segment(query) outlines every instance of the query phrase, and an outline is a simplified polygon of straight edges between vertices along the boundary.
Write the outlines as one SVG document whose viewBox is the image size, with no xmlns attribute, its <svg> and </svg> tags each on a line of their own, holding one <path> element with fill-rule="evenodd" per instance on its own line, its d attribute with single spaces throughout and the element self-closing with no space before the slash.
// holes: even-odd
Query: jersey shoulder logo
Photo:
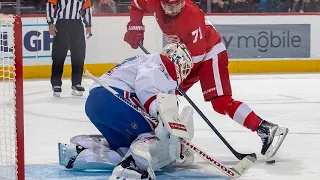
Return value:
<svg viewBox="0 0 320 180">
<path fill-rule="evenodd" d="M 160 63 L 159 65 L 158 63 L 158 67 L 161 72 L 163 72 L 167 79 L 169 79 L 169 75 L 167 71 L 166 70 L 165 66 L 164 65 Z"/>
</svg>

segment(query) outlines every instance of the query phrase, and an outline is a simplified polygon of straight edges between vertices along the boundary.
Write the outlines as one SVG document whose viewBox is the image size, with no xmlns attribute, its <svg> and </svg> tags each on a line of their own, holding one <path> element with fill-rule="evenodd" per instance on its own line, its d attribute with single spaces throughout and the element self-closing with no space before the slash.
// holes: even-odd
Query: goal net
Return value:
<svg viewBox="0 0 320 180">
<path fill-rule="evenodd" d="M 0 14 L 0 180 L 19 180 L 24 179 L 24 146 L 23 105 L 23 94 L 22 71 L 22 24 L 19 16 Z"/>
</svg>

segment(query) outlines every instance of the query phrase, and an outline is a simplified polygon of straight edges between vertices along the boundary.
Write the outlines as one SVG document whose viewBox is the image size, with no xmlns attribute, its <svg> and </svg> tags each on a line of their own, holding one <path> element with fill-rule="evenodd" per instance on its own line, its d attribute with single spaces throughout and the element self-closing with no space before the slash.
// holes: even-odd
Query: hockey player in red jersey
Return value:
<svg viewBox="0 0 320 180">
<path fill-rule="evenodd" d="M 130 21 L 127 26 L 127 31 L 124 37 L 124 41 L 131 45 L 132 48 L 137 49 L 139 41 L 143 43 L 144 37 L 144 27 L 142 20 L 145 13 L 152 13 L 163 33 L 169 42 L 180 42 L 185 44 L 191 53 L 193 58 L 194 66 L 190 74 L 183 82 L 180 86 L 185 92 L 195 83 L 200 81 L 203 94 L 205 101 L 210 101 L 214 110 L 220 114 L 227 115 L 236 122 L 258 134 L 261 138 L 263 143 L 261 153 L 269 158 L 274 156 L 288 132 L 288 128 L 282 128 L 277 125 L 262 119 L 258 116 L 253 111 L 247 104 L 232 98 L 232 92 L 230 82 L 228 67 L 228 55 L 221 37 L 214 27 L 205 17 L 204 13 L 190 0 L 134 0 L 131 5 L 130 14 Z M 277 135 L 278 140 L 275 139 L 276 144 L 271 144 Z"/>
</svg>

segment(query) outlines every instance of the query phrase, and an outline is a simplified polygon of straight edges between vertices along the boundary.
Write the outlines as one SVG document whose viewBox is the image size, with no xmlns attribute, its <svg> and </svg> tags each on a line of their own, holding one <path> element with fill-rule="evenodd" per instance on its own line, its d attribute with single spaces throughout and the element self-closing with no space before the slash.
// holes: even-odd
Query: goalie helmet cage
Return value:
<svg viewBox="0 0 320 180">
<path fill-rule="evenodd" d="M 24 167 L 24 142 L 23 95 L 23 85 L 22 38 L 22 24 L 20 16 L 0 13 L 0 179 L 13 180 L 25 180 Z"/>
</svg>

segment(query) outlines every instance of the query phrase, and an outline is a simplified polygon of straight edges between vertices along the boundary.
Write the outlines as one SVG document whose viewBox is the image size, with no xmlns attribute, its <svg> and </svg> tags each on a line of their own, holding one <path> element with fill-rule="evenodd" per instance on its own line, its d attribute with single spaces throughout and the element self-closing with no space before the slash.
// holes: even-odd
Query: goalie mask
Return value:
<svg viewBox="0 0 320 180">
<path fill-rule="evenodd" d="M 185 5 L 185 0 L 161 0 L 161 5 L 165 13 L 166 14 L 170 16 L 176 16 L 181 12 Z"/>
<path fill-rule="evenodd" d="M 169 44 L 164 47 L 161 54 L 167 57 L 174 63 L 176 71 L 178 84 L 182 84 L 181 83 L 190 73 L 193 66 L 192 58 L 191 57 L 190 52 L 189 52 L 184 44 L 174 43 L 170 44 Z"/>
</svg>

